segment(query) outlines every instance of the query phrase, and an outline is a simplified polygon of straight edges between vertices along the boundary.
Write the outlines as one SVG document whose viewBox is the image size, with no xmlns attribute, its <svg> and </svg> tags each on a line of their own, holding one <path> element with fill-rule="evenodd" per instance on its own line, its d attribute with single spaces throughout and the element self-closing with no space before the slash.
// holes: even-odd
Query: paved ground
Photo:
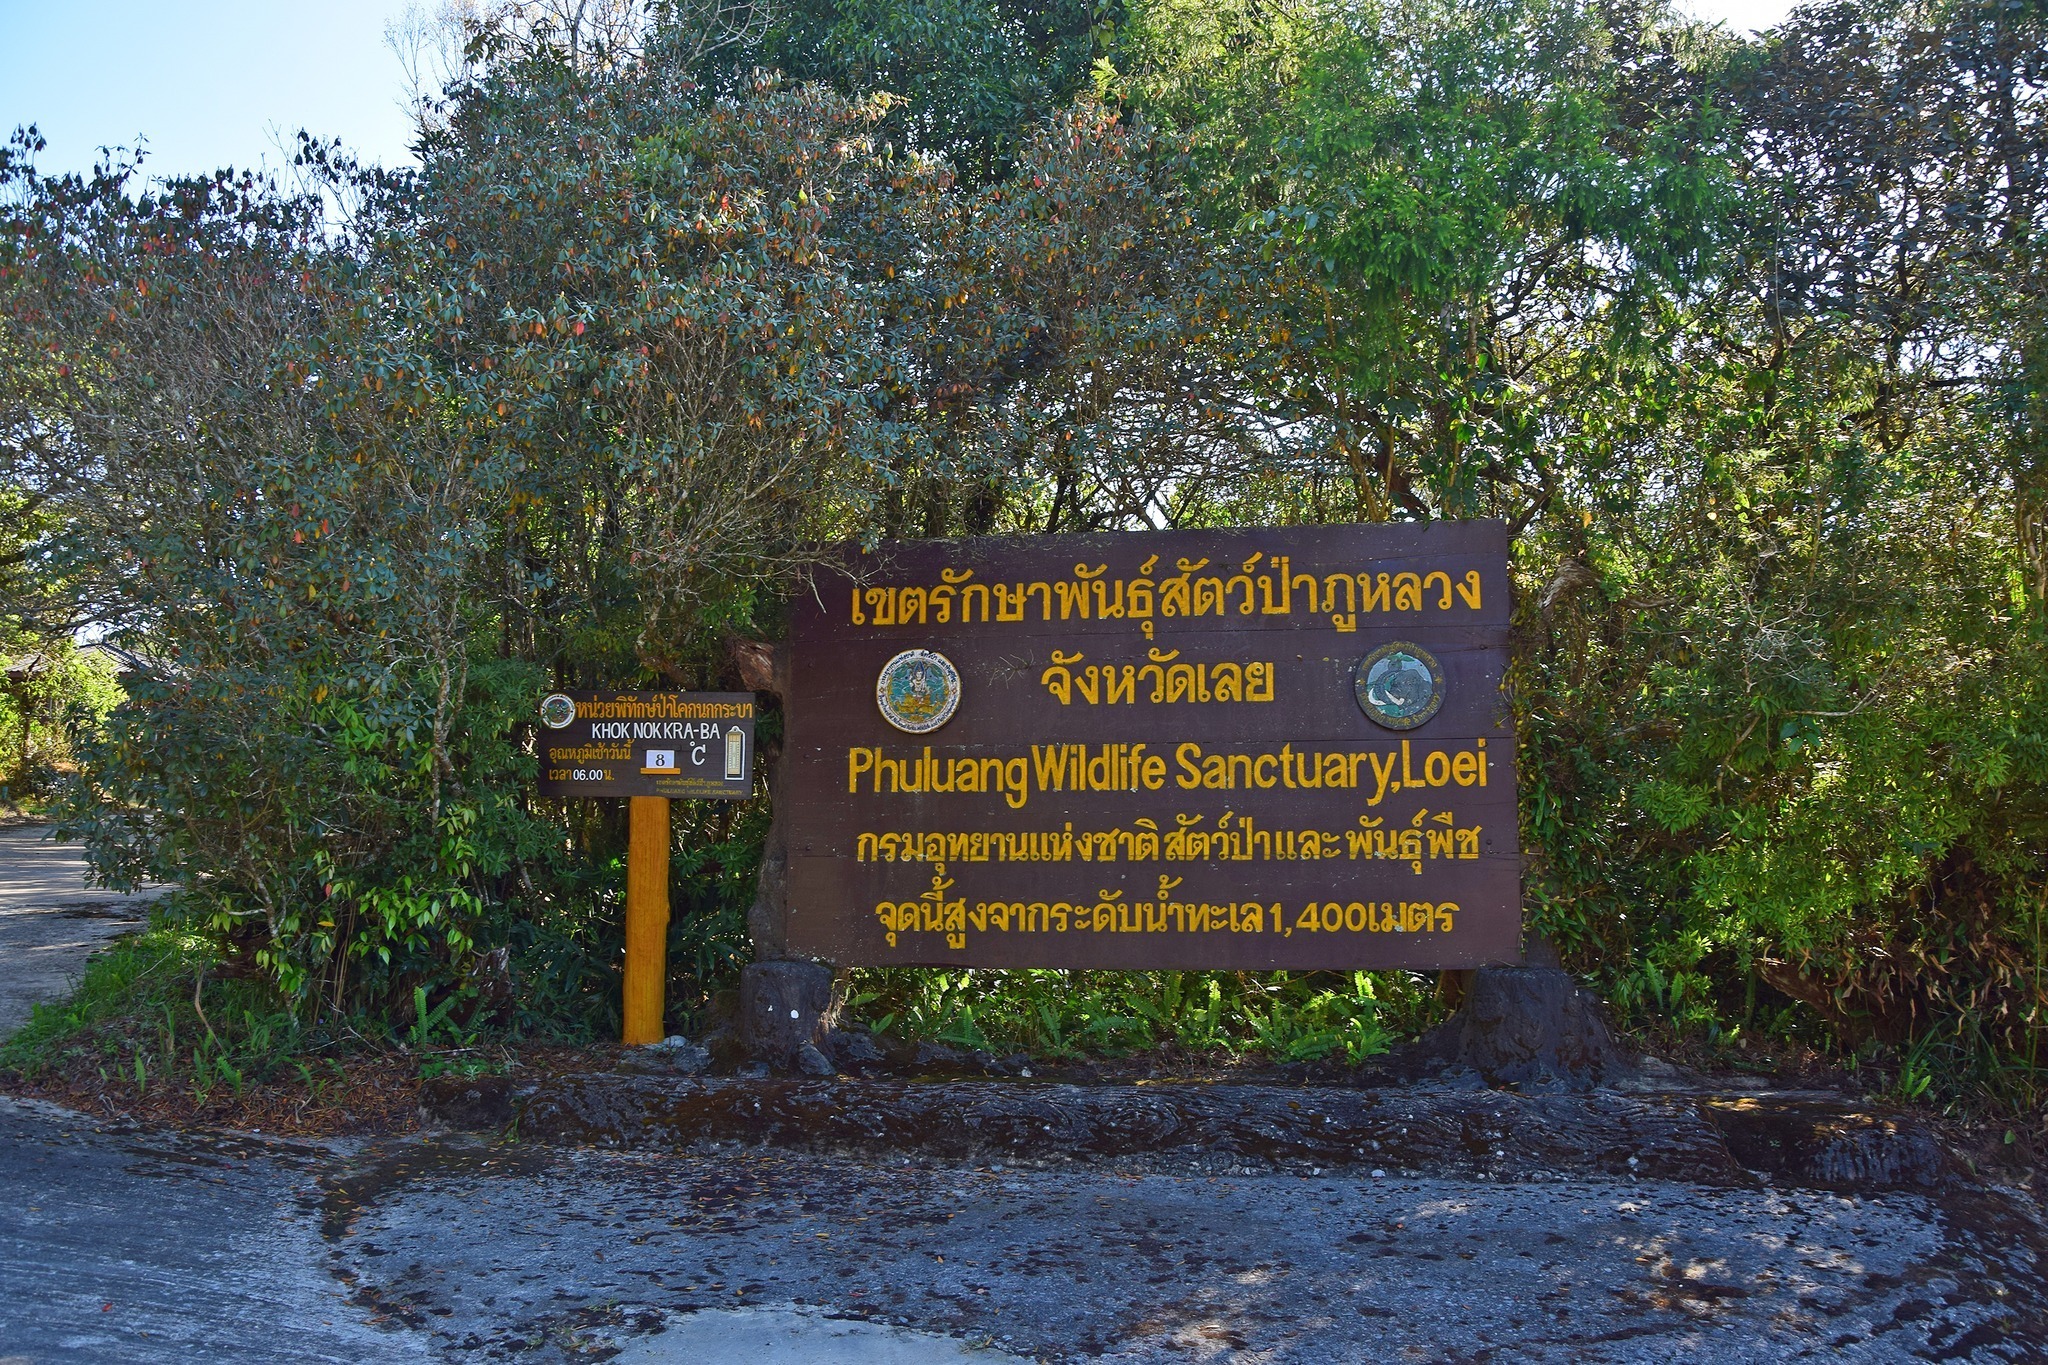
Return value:
<svg viewBox="0 0 2048 1365">
<path fill-rule="evenodd" d="M 52 843 L 48 826 L 16 825 L 0 828 L 0 1038 L 5 1038 L 27 1021 L 34 1003 L 59 999 L 69 992 L 90 953 L 109 939 L 142 926 L 153 891 L 127 896 L 87 887 L 85 866 L 77 846 Z"/>
<path fill-rule="evenodd" d="M 0 1099 L 0 1361 L 563 1361 L 611 1354 L 633 1362 L 886 1362 L 1024 1359 L 1134 1362 L 2048 1360 L 2047 1240 L 2039 1223 L 1995 1193 L 1867 1198 L 1768 1188 L 1733 1190 L 1627 1180 L 1506 1182 L 1255 1174 L 1221 1177 L 1121 1174 L 1097 1167 L 1023 1171 L 940 1163 L 807 1157 L 761 1149 L 685 1157 L 428 1140 L 370 1149 L 101 1129 L 62 1111 Z"/>
</svg>

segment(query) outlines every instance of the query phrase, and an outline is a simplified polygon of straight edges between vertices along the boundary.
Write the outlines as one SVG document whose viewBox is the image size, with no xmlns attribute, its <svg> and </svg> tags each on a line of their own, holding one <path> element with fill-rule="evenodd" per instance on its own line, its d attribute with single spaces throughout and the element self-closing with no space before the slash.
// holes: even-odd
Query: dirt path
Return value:
<svg viewBox="0 0 2048 1365">
<path fill-rule="evenodd" d="M 125 896 L 87 887 L 85 863 L 77 846 L 53 843 L 49 825 L 17 825 L 0 829 L 0 1039 L 10 1035 L 29 1019 L 33 1004 L 58 1000 L 71 990 L 91 953 L 110 939 L 142 926 L 154 891 Z"/>
</svg>

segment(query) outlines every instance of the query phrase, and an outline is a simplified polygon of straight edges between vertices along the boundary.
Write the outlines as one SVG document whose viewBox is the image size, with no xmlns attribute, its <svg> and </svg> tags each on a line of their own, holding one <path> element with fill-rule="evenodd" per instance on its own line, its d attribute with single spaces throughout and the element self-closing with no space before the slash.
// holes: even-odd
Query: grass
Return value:
<svg viewBox="0 0 2048 1365">
<path fill-rule="evenodd" d="M 265 981 L 222 977 L 219 950 L 208 938 L 159 923 L 142 933 L 117 940 L 90 958 L 77 990 L 61 1003 L 37 1005 L 25 1026 L 0 1046 L 0 1072 L 26 1091 L 82 1106 L 109 1108 L 174 1121 L 226 1122 L 275 1130 L 319 1131 L 403 1122 L 414 1109 L 419 1081 L 435 1076 L 499 1071 L 508 1063 L 504 1049 L 482 1044 L 450 1022 L 448 1004 L 430 1007 L 423 992 L 415 994 L 411 1016 L 386 1029 L 363 1020 L 328 1017 L 313 1026 L 299 1020 Z"/>
<path fill-rule="evenodd" d="M 612 1047 L 548 1043 L 523 1026 L 493 1030 L 484 1038 L 451 1020 L 452 1005 L 415 991 L 401 1017 L 384 1022 L 329 1017 L 310 1027 L 294 1017 L 266 982 L 223 977 L 218 949 L 204 937 L 160 923 L 95 954 L 69 1000 L 37 1007 L 29 1024 L 0 1046 L 0 1080 L 7 1088 L 78 1107 L 173 1123 L 221 1124 L 276 1133 L 397 1131 L 414 1121 L 422 1080 L 522 1068 L 573 1073 L 612 1064 Z M 855 969 L 846 978 L 850 1013 L 884 1036 L 1050 1060 L 1162 1054 L 1175 1064 L 1286 1063 L 1358 1064 L 1437 1023 L 1447 1013 L 1428 975 L 1402 972 L 1123 972 Z M 1636 1039 L 1692 1065 L 1739 1068 L 1859 1087 L 1876 1097 L 1934 1108 L 1981 1136 L 1992 1158 L 2027 1165 L 2048 1147 L 2048 1112 L 2040 1108 L 2039 1072 L 2006 1065 L 2001 1102 L 1967 1060 L 1972 1051 L 1954 1038 L 1847 1055 L 1730 1033 L 1712 1041 L 1667 1023 Z"/>
<path fill-rule="evenodd" d="M 0 785 L 0 827 L 16 824 L 48 822 L 54 819 L 52 804 L 48 798 L 33 795 L 27 796 L 11 793 L 7 787 Z"/>
<path fill-rule="evenodd" d="M 114 942 L 91 958 L 78 989 L 64 1002 L 35 1006 L 30 1022 L 0 1047 L 0 1067 L 32 1080 L 56 1073 L 90 1073 L 146 1098 L 152 1091 L 183 1090 L 202 1108 L 220 1091 L 238 1097 L 250 1086 L 292 1075 L 314 1095 L 337 1074 L 339 1068 L 320 1066 L 328 1040 L 313 1039 L 263 982 L 216 979 L 217 953 L 203 937 L 159 926 Z"/>
<path fill-rule="evenodd" d="M 1258 973 L 1220 971 L 1090 972 L 1056 970 L 882 969 L 858 969 L 849 974 L 849 1008 L 879 1033 L 1000 1053 L 1025 1051 L 1044 1058 L 1123 1054 L 1165 1046 L 1232 1059 L 1258 1057 L 1277 1062 L 1329 1059 L 1356 1063 L 1386 1052 L 1400 1038 L 1414 1035 L 1442 1016 L 1428 978 L 1405 972 Z"/>
<path fill-rule="evenodd" d="M 143 933 L 114 941 L 90 959 L 77 990 L 64 1002 L 36 1006 L 29 1024 L 0 1046 L 0 1076 L 13 1088 L 71 1104 L 175 1122 L 224 1123 L 273 1131 L 330 1131 L 402 1123 L 412 1113 L 422 1080 L 503 1070 L 515 1064 L 549 1066 L 552 1052 L 574 1070 L 593 1064 L 580 1047 L 541 1044 L 530 1025 L 491 1030 L 489 1039 L 454 1018 L 461 1001 L 415 989 L 403 1016 L 381 1021 L 328 1016 L 311 1025 L 296 1017 L 267 982 L 228 975 L 213 940 L 159 920 Z M 1046 1058 L 1113 1057 L 1166 1049 L 1210 1061 L 1362 1062 L 1435 1021 L 1441 1012 L 1427 978 L 1407 973 L 1084 972 L 867 969 L 849 973 L 850 1011 L 884 1035 Z"/>
</svg>

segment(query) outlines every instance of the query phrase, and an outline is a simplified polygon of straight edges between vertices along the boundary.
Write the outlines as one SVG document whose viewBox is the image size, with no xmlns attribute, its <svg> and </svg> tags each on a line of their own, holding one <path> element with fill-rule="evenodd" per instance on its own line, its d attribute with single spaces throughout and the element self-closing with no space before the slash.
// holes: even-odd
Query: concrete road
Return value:
<svg viewBox="0 0 2048 1365">
<path fill-rule="evenodd" d="M 566 1361 L 611 1355 L 634 1362 L 1210 1361 L 1214 1362 L 2048 1360 L 2048 1236 L 2027 1208 L 1992 1191 L 1862 1198 L 1777 1188 L 1709 1189 L 1649 1180 L 1497 1181 L 1254 1173 L 1185 1177 L 1081 1165 L 1036 1170 L 807 1156 L 759 1148 L 690 1156 L 425 1140 L 375 1147 L 190 1137 L 104 1127 L 46 1106 L 0 1101 L 0 1361 Z"/>
<path fill-rule="evenodd" d="M 87 886 L 85 864 L 77 846 L 52 842 L 48 825 L 16 825 L 0 828 L 0 1039 L 10 1035 L 29 1019 L 33 1004 L 61 999 L 73 988 L 88 956 L 109 939 L 143 926 L 154 890 L 125 896 Z"/>
</svg>

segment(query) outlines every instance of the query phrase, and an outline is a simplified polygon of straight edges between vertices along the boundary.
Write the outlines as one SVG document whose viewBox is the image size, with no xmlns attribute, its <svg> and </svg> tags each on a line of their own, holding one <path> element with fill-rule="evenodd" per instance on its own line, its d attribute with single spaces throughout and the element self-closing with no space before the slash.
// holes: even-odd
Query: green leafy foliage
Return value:
<svg viewBox="0 0 2048 1365">
<path fill-rule="evenodd" d="M 216 1094 L 240 1094 L 250 1085 L 280 1078 L 300 1080 L 310 1092 L 333 1084 L 340 1072 L 319 1055 L 335 1047 L 336 1039 L 308 1031 L 277 1003 L 275 995 L 262 981 L 207 976 L 218 964 L 218 950 L 203 936 L 175 928 L 159 927 L 114 943 L 91 959 L 75 996 L 60 1005 L 37 1005 L 29 1023 L 0 1045 L 0 1066 L 33 1077 L 83 1059 L 107 1078 L 118 1077 L 145 1098 L 154 1090 L 183 1090 L 201 1108 Z"/>
<path fill-rule="evenodd" d="M 1562 527 L 1548 561 L 1525 540 L 1528 622 L 1552 642 L 1529 656 L 1520 682 L 1533 714 L 1526 741 L 1545 927 L 1617 972 L 1619 999 L 1707 1028 L 1755 1024 L 1757 990 L 1799 1002 L 1851 1049 L 1869 1040 L 1953 1050 L 1946 1074 L 2036 1085 L 2042 1019 L 2039 901 L 2048 836 L 2048 731 L 2041 726 L 2043 599 L 2030 512 L 2039 428 L 2003 417 L 2020 377 L 1979 368 L 1989 353 L 2024 367 L 2033 251 L 2009 231 L 2015 214 L 2039 222 L 2042 204 L 2010 193 L 1994 146 L 2044 148 L 2039 109 L 2026 124 L 1989 94 L 2024 39 L 1961 8 L 1943 16 L 1838 6 L 1805 11 L 1723 75 L 1730 122 L 1756 152 L 1735 162 L 1728 251 L 1670 362 L 1663 432 L 1614 465 L 1582 528 Z M 1692 986 L 1683 1002 L 1626 987 L 1663 979 Z"/>
<path fill-rule="evenodd" d="M 75 754 L 99 729 L 123 696 L 115 661 L 102 651 L 81 649 L 69 640 L 16 631 L 15 652 L 0 659 L 0 800 L 39 803 L 75 767 Z"/>
<path fill-rule="evenodd" d="M 1273 256 L 1307 261 L 1291 300 L 1303 345 L 1283 392 L 1322 439 L 1296 456 L 1307 519 L 1501 515 L 1517 529 L 1517 707 L 1532 919 L 1638 1023 L 1719 1032 L 1765 1027 L 1807 1028 L 1845 1048 L 1937 1038 L 1955 1062 L 1941 1072 L 2038 1087 L 2043 1022 L 2041 921 L 2048 836 L 2041 688 L 2048 559 L 2041 555 L 2041 169 L 2048 161 L 2039 16 L 1983 5 L 1814 4 L 1751 44 L 1654 8 L 1516 3 L 1347 7 L 1143 6 L 1121 40 L 1117 86 L 1190 142 L 1210 179 L 1209 213 Z"/>
<path fill-rule="evenodd" d="M 0 165 L 13 202 L 0 255 L 6 345 L 36 359 L 2 383 L 10 483 L 47 509 L 39 579 L 94 607 L 147 666 L 86 757 L 67 823 L 112 885 L 176 881 L 180 913 L 274 983 L 291 1008 L 411 1016 L 416 993 L 469 995 L 491 949 L 516 954 L 529 1026 L 603 1027 L 614 1010 L 620 811 L 553 808 L 532 798 L 532 699 L 554 686 L 733 685 L 725 640 L 775 629 L 780 597 L 820 540 L 910 529 L 993 528 L 1006 505 L 1052 526 L 1096 519 L 1096 470 L 1140 428 L 1160 470 L 1121 478 L 1128 507 L 1233 437 L 1226 413 L 1199 398 L 1199 375 L 1231 362 L 1205 316 L 1255 292 L 1249 262 L 1193 228 L 1169 152 L 1097 107 L 1068 111 L 1013 145 L 1030 185 L 962 190 L 943 166 L 876 138 L 891 104 L 758 74 L 713 90 L 649 65 L 604 64 L 541 33 L 479 44 L 479 67 L 432 112 L 418 174 L 381 174 L 307 141 L 296 169 L 330 199 L 228 174 L 131 193 L 130 167 L 112 164 L 91 180 L 38 178 L 25 134 Z M 678 821 L 678 1005 L 697 1009 L 743 956 L 740 913 L 767 817 L 760 808 Z"/>
<path fill-rule="evenodd" d="M 522 1027 L 605 1028 L 612 1004 L 622 813 L 531 800 L 530 700 L 548 686 L 735 684 L 727 641 L 774 632 L 816 542 L 836 538 L 1498 515 L 1517 532 L 1514 668 L 1530 919 L 1639 1026 L 1796 1033 L 1855 1057 L 1892 1048 L 1909 1098 L 1970 1078 L 2015 1099 L 2040 1092 L 2048 902 L 2048 313 L 2048 76 L 2041 14 L 2025 7 L 1828 0 L 1749 41 L 1651 4 L 1476 3 L 1024 5 L 822 0 L 775 13 L 664 7 L 642 30 L 481 29 L 460 78 L 423 113 L 419 171 L 383 175 L 309 142 L 300 169 L 326 197 L 229 174 L 137 190 L 127 165 L 69 181 L 35 176 L 31 133 L 0 159 L 0 451 L 21 540 L 0 545 L 0 584 L 16 627 L 49 639 L 92 621 L 148 664 L 102 729 L 81 728 L 73 823 L 111 879 L 180 878 L 182 914 L 300 1009 L 374 1009 L 403 1027 L 465 1028 L 501 946 L 515 959 Z M 1429 1016 L 1404 977 L 863 973 L 869 1008 L 894 1031 L 1054 1051 L 1164 1045 L 1359 1057 Z M 746 951 L 743 916 L 768 813 L 758 801 L 678 819 L 674 991 L 684 1011 L 706 1009 Z"/>
<path fill-rule="evenodd" d="M 946 160 L 974 186 L 1005 178 L 1039 124 L 1063 112 L 1076 95 L 1084 91 L 1124 9 L 1116 0 L 804 0 L 777 8 L 772 32 L 758 49 L 737 48 L 727 62 L 775 66 L 797 79 L 824 82 L 850 94 L 882 91 L 899 97 L 883 132 L 898 143 Z"/>
<path fill-rule="evenodd" d="M 1280 1063 L 1328 1058 L 1353 1064 L 1384 1053 L 1401 1034 L 1413 1034 L 1433 1018 L 1431 997 L 1412 975 L 1400 973 L 1093 972 L 866 969 L 851 973 L 849 1003 L 880 1034 L 941 1041 L 956 1046 L 1002 1054 L 1021 1049 L 1048 1058 L 1122 1054 L 1168 1046 L 1187 1052 L 1225 1055 L 1251 1054 Z"/>
</svg>

